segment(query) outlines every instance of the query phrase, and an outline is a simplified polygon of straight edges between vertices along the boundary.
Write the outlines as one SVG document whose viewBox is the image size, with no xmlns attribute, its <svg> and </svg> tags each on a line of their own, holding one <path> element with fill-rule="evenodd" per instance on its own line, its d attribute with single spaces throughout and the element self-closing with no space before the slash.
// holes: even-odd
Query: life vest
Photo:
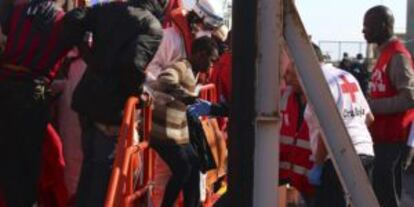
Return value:
<svg viewBox="0 0 414 207">
<path fill-rule="evenodd" d="M 299 112 L 299 104 L 291 87 L 287 87 L 282 93 L 281 104 L 281 109 L 282 123 L 280 131 L 280 156 L 279 179 L 282 180 L 288 180 L 290 184 L 303 193 L 309 194 L 313 193 L 314 189 L 309 183 L 306 174 L 312 168 L 313 164 L 309 159 L 311 154 L 308 127 L 305 121 L 302 122 L 300 127 L 298 127 Z"/>
<path fill-rule="evenodd" d="M 174 24 L 175 27 L 179 30 L 182 37 L 184 41 L 187 58 L 191 53 L 191 50 L 193 38 L 192 32 L 188 22 L 184 14 L 184 12 L 182 8 L 178 8 L 171 11 L 171 19 Z"/>
<path fill-rule="evenodd" d="M 221 55 L 219 60 L 214 64 L 210 77 L 211 77 L 211 82 L 215 84 L 217 88 L 217 92 L 220 101 L 230 101 L 231 97 L 231 87 L 232 81 L 231 77 L 232 67 L 232 53 L 230 52 L 226 52 Z"/>
<path fill-rule="evenodd" d="M 373 99 L 378 99 L 396 96 L 398 92 L 392 84 L 387 71 L 387 66 L 395 54 L 402 54 L 411 60 L 411 55 L 402 43 L 398 40 L 395 40 L 388 43 L 381 53 L 373 70 L 370 82 L 370 97 Z M 414 110 L 407 110 L 406 112 L 387 115 L 379 115 L 375 114 L 375 120 L 370 129 L 374 143 L 388 143 L 405 142 L 407 138 L 407 134 L 409 129 L 410 124 L 414 118 Z"/>
<path fill-rule="evenodd" d="M 167 28 L 171 26 L 172 26 L 172 22 L 171 11 L 172 11 L 178 8 L 182 8 L 182 4 L 181 0 L 171 0 L 167 2 L 169 3 L 168 4 L 165 10 L 164 18 L 162 24 L 163 28 Z"/>
</svg>

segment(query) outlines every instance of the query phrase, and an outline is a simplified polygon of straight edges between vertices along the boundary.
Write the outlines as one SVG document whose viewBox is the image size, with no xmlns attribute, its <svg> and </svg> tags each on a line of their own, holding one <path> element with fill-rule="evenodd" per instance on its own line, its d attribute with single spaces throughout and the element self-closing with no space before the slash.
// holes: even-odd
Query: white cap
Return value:
<svg viewBox="0 0 414 207">
<path fill-rule="evenodd" d="M 224 25 L 222 25 L 215 30 L 213 31 L 212 35 L 218 38 L 223 42 L 225 42 L 226 41 L 228 36 L 229 30 L 227 26 L 223 24 Z"/>
<path fill-rule="evenodd" d="M 223 18 L 224 16 L 224 3 L 226 3 L 222 0 L 197 0 L 196 4 L 194 5 L 193 10 L 198 16 L 204 20 L 204 23 L 208 24 L 214 27 L 218 27 L 222 25 L 224 20 Z"/>
</svg>

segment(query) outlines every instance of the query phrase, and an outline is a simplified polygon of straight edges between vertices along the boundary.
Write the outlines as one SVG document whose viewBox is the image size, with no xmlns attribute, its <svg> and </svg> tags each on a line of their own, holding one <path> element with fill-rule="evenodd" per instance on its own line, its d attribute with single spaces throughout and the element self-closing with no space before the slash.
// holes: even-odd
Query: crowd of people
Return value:
<svg viewBox="0 0 414 207">
<path fill-rule="evenodd" d="M 200 176 L 199 159 L 189 140 L 187 116 L 194 117 L 197 121 L 199 116 L 212 114 L 225 115 L 228 109 L 226 103 L 214 104 L 198 99 L 199 85 L 212 82 L 209 72 L 221 55 L 230 51 L 226 43 L 228 29 L 223 25 L 224 1 L 199 0 L 191 9 L 183 10 L 180 1 L 152 0 L 136 0 L 99 3 L 95 5 L 75 8 L 65 13 L 58 1 L 48 0 L 5 0 L 0 6 L 1 31 L 7 38 L 1 58 L 0 81 L 1 110 L 0 114 L 1 136 L 1 159 L 4 167 L 0 175 L 1 203 L 7 206 L 31 206 L 36 203 L 45 206 L 103 206 L 114 159 L 114 155 L 125 102 L 129 96 L 140 96 L 146 88 L 171 99 L 163 99 L 155 96 L 153 123 L 150 145 L 161 158 L 157 159 L 155 193 L 158 189 L 163 192 L 156 206 L 172 206 L 176 201 L 180 191 L 184 192 L 183 206 L 198 206 L 200 202 L 199 184 Z M 58 156 L 57 161 L 52 159 L 52 168 L 44 169 L 50 156 Z M 51 119 L 51 103 L 57 106 Z M 221 129 L 217 123 L 214 131 L 221 135 Z M 56 154 L 50 154 L 50 147 L 58 149 Z M 39 186 L 50 187 L 44 193 Z M 169 177 L 163 180 L 164 173 Z"/>
<path fill-rule="evenodd" d="M 154 206 L 172 207 L 182 194 L 182 205 L 189 207 L 200 206 L 204 191 L 200 186 L 208 170 L 217 167 L 219 177 L 225 174 L 226 151 L 225 146 L 227 119 L 209 119 L 209 126 L 217 138 L 217 146 L 222 149 L 217 158 L 207 158 L 215 161 L 214 166 L 207 164 L 192 141 L 203 129 L 199 116 L 227 117 L 231 98 L 231 74 L 232 68 L 231 33 L 224 25 L 224 0 L 198 0 L 192 8 L 183 8 L 180 0 L 135 0 L 98 3 L 92 6 L 84 6 L 65 11 L 57 0 L 2 0 L 0 4 L 1 33 L 6 37 L 0 60 L 0 161 L 3 166 L 0 172 L 0 206 L 23 207 L 32 206 L 36 203 L 42 206 L 103 206 L 114 159 L 114 155 L 125 103 L 129 96 L 139 96 L 145 92 L 153 96 L 152 127 L 149 144 L 157 154 L 155 162 Z M 393 35 L 394 18 L 388 7 L 376 6 L 366 12 L 363 22 L 363 33 L 367 42 L 378 45 L 379 54 L 371 76 L 361 54 L 355 62 L 345 58 L 338 68 L 326 63 L 319 47 L 313 44 L 315 53 L 356 152 L 366 172 L 381 206 L 388 207 L 413 206 L 414 197 L 414 167 L 411 162 L 414 157 L 414 131 L 411 127 L 414 117 L 414 75 L 412 57 L 400 40 Z M 299 191 L 309 207 L 349 206 L 348 200 L 336 171 L 312 105 L 307 99 L 296 72 L 294 63 L 290 61 L 283 77 L 286 86 L 282 88 L 280 101 L 281 111 L 279 184 L 288 183 Z M 218 92 L 218 103 L 199 99 L 200 86 L 213 82 Z"/>
</svg>

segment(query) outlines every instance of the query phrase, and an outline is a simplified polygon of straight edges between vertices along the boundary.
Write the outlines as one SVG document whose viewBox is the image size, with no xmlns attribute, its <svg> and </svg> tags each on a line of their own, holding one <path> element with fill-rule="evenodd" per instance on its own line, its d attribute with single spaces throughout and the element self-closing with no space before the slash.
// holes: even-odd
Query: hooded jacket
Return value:
<svg viewBox="0 0 414 207">
<path fill-rule="evenodd" d="M 90 118 L 95 121 L 107 124 L 119 124 L 121 120 L 123 106 L 128 96 L 139 93 L 141 89 L 142 84 L 145 79 L 145 67 L 152 58 L 158 48 L 162 38 L 162 30 L 160 22 L 153 14 L 163 7 L 155 8 L 151 3 L 137 5 L 132 2 L 109 2 L 111 3 L 98 4 L 90 8 L 75 10 L 67 14 L 65 30 L 74 31 L 80 31 L 67 38 L 72 38 L 75 44 L 80 44 L 86 31 L 92 32 L 93 42 L 89 50 L 84 51 L 84 57 L 88 65 L 87 69 L 78 86 L 75 90 L 72 105 L 75 111 Z M 142 2 L 153 2 L 150 0 Z"/>
</svg>

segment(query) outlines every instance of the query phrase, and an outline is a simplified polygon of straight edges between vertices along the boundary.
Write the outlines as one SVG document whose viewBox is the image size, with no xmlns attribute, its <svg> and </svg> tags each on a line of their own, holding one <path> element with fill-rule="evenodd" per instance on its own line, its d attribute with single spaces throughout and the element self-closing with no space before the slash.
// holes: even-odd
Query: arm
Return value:
<svg viewBox="0 0 414 207">
<path fill-rule="evenodd" d="M 373 123 L 375 119 L 373 114 L 370 112 L 366 114 L 366 118 L 365 123 L 368 127 L 369 126 Z"/>
<path fill-rule="evenodd" d="M 178 70 L 173 68 L 167 68 L 159 75 L 157 79 L 159 84 L 160 89 L 165 93 L 166 93 L 172 96 L 176 99 L 188 104 L 192 103 L 196 99 L 196 95 L 192 92 L 180 85 L 180 81 L 183 75 L 184 74 L 180 74 Z"/>
<path fill-rule="evenodd" d="M 366 111 L 365 118 L 365 123 L 368 128 L 373 122 L 374 122 L 375 118 L 368 103 L 366 98 L 365 97 L 361 98 L 361 104 L 365 111 Z M 363 90 L 359 87 L 359 88 L 361 91 Z"/>
<path fill-rule="evenodd" d="M 315 164 L 320 165 L 322 165 L 324 163 L 328 153 L 327 154 L 327 150 L 323 142 L 322 138 L 321 133 L 319 133 L 318 138 L 316 151 L 315 156 Z"/>
<path fill-rule="evenodd" d="M 130 42 L 130 46 L 124 54 L 121 59 L 121 63 L 127 70 L 125 76 L 125 84 L 130 91 L 131 89 L 131 93 L 140 93 L 141 88 L 142 84 L 145 80 L 145 69 L 147 65 L 151 60 L 156 52 L 161 42 L 162 36 L 162 29 L 160 24 L 158 20 L 148 12 L 143 14 L 147 16 L 142 20 L 144 29 L 142 33 L 138 35 L 135 39 Z"/>
<path fill-rule="evenodd" d="M 414 107 L 414 72 L 410 60 L 402 54 L 396 54 L 392 59 L 388 67 L 389 71 L 389 76 L 392 84 L 393 84 L 399 93 L 395 96 L 386 98 L 372 100 L 371 99 L 369 103 L 372 111 L 376 114 L 390 114 L 402 112 Z"/>
</svg>

